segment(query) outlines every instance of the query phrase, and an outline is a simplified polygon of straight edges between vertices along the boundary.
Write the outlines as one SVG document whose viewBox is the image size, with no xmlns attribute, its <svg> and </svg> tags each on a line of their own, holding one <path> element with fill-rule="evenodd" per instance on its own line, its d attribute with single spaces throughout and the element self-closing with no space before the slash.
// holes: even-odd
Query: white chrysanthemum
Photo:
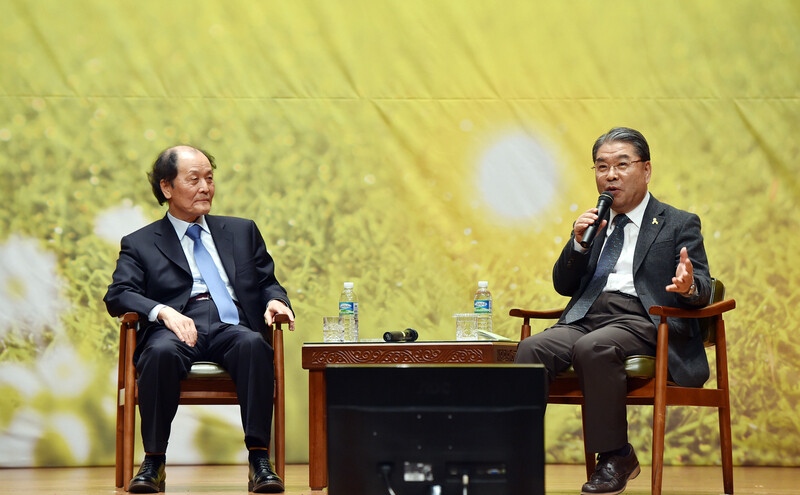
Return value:
<svg viewBox="0 0 800 495">
<path fill-rule="evenodd" d="M 5 431 L 0 431 L 0 467 L 28 467 L 37 465 L 36 452 L 37 446 L 47 434 L 60 436 L 74 462 L 79 465 L 87 462 L 91 449 L 91 438 L 85 420 L 71 413 L 59 412 L 49 415 L 45 415 L 31 408 L 26 408 L 18 411 L 11 423 Z"/>
<path fill-rule="evenodd" d="M 148 224 L 140 206 L 134 206 L 130 200 L 124 200 L 121 205 L 107 210 L 97 216 L 95 220 L 94 233 L 99 237 L 107 241 L 118 244 L 122 237 Z"/>
<path fill-rule="evenodd" d="M 89 457 L 91 446 L 91 437 L 87 428 L 85 418 L 81 418 L 72 413 L 60 412 L 52 415 L 48 417 L 48 428 L 53 432 L 63 437 L 76 464 L 80 465 L 85 463 Z"/>
<path fill-rule="evenodd" d="M 0 340 L 13 328 L 24 329 L 28 334 L 39 335 L 45 329 L 60 331 L 60 313 L 68 308 L 68 303 L 62 295 L 62 290 L 65 284 L 56 272 L 56 258 L 54 254 L 41 249 L 36 239 L 13 235 L 0 245 Z"/>
<path fill-rule="evenodd" d="M 34 452 L 37 440 L 43 436 L 45 429 L 45 421 L 40 413 L 30 408 L 26 408 L 17 412 L 13 420 L 5 431 L 0 431 L 0 467 L 29 467 L 35 465 Z"/>
<path fill-rule="evenodd" d="M 52 408 L 50 404 L 81 404 L 80 399 L 94 392 L 93 385 L 97 371 L 95 363 L 82 358 L 73 346 L 63 338 L 58 338 L 50 348 L 33 363 L 25 364 L 6 362 L 0 364 L 0 386 L 12 388 L 19 392 L 23 403 L 15 413 L 6 428 L 0 427 L 0 467 L 32 466 L 36 463 L 35 454 L 37 443 L 46 435 L 60 436 L 68 448 L 71 461 L 81 465 L 89 459 L 92 440 L 86 418 L 81 417 L 80 409 L 73 410 L 69 407 Z M 107 398 L 111 405 L 103 408 L 114 413 L 113 395 Z"/>
<path fill-rule="evenodd" d="M 36 369 L 40 380 L 47 385 L 47 388 L 54 397 L 77 397 L 84 393 L 92 381 L 94 370 L 81 358 L 73 347 L 64 341 L 49 348 L 43 356 L 37 360 Z"/>
<path fill-rule="evenodd" d="M 0 386 L 7 385 L 18 391 L 25 397 L 29 398 L 33 397 L 43 389 L 41 382 L 34 371 L 28 366 L 12 362 L 0 363 Z"/>
</svg>

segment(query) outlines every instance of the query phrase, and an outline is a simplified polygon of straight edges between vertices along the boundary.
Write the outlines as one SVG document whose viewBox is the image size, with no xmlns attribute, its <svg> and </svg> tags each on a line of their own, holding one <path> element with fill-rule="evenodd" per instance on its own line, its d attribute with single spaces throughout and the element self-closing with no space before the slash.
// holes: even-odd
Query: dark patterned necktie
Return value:
<svg viewBox="0 0 800 495">
<path fill-rule="evenodd" d="M 220 317 L 220 321 L 234 325 L 239 323 L 238 311 L 226 286 L 220 275 L 219 271 L 210 254 L 202 243 L 200 236 L 201 227 L 197 224 L 193 224 L 187 229 L 186 233 L 194 242 L 194 246 L 193 251 L 196 263 L 200 272 L 201 276 L 206 284 L 211 298 L 216 304 Z"/>
<path fill-rule="evenodd" d="M 579 320 L 584 317 L 605 286 L 609 275 L 618 261 L 624 242 L 624 227 L 630 220 L 625 214 L 617 214 L 614 219 L 614 230 L 609 236 L 603 249 L 593 276 L 583 293 L 567 314 L 564 321 L 569 324 Z"/>
</svg>

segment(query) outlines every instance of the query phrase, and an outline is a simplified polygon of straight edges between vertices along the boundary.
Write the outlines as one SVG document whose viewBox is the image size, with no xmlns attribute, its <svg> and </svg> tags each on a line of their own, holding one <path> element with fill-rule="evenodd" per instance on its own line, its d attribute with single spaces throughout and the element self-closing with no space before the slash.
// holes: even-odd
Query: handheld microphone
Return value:
<svg viewBox="0 0 800 495">
<path fill-rule="evenodd" d="M 598 230 L 599 224 L 602 223 L 602 219 L 610 208 L 614 200 L 614 195 L 606 191 L 600 194 L 596 207 L 598 210 L 598 218 L 593 224 L 589 225 L 584 233 L 581 241 L 580 242 L 581 246 L 588 249 L 592 244 Z"/>
<path fill-rule="evenodd" d="M 383 337 L 384 341 L 389 342 L 411 342 L 415 341 L 418 337 L 418 333 L 416 330 L 409 328 L 401 331 L 389 331 L 384 333 Z"/>
</svg>

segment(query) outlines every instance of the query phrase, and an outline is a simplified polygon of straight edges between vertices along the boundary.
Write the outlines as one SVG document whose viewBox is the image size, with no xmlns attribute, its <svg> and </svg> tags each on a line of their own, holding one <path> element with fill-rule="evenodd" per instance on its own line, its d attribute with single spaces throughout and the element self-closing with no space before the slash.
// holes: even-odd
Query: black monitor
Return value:
<svg viewBox="0 0 800 495">
<path fill-rule="evenodd" d="M 328 495 L 335 495 L 509 495 L 544 495 L 544 368 L 536 365 L 332 365 L 326 368 L 327 408 Z"/>
</svg>

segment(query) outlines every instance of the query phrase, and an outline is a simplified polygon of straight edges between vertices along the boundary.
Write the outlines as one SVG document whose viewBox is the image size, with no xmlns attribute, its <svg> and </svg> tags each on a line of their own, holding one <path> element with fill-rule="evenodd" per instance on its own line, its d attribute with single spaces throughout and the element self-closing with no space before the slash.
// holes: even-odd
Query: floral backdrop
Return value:
<svg viewBox="0 0 800 495">
<path fill-rule="evenodd" d="M 639 128 L 650 141 L 653 159 L 652 193 L 661 200 L 700 214 L 713 275 L 724 281 L 738 308 L 728 316 L 735 462 L 739 464 L 800 465 L 798 364 L 800 360 L 798 269 L 798 127 L 800 123 L 800 7 L 792 0 L 636 2 L 632 0 L 510 3 L 501 8 L 492 2 L 358 1 L 247 2 L 239 0 L 104 2 L 97 0 L 0 1 L 0 164 L 3 199 L 0 211 L 0 466 L 112 465 L 118 328 L 102 303 L 123 235 L 165 214 L 152 197 L 144 175 L 160 149 L 185 142 L 207 149 L 218 158 L 216 213 L 252 217 L 258 224 L 297 312 L 297 331 L 286 335 L 288 461 L 307 461 L 307 375 L 300 365 L 301 343 L 321 340 L 321 317 L 335 311 L 342 281 L 353 280 L 360 299 L 362 338 L 378 338 L 387 330 L 415 327 L 425 340 L 454 338 L 453 313 L 469 310 L 478 280 L 488 280 L 495 301 L 494 331 L 515 339 L 520 329 L 507 315 L 510 308 L 551 308 L 566 302 L 553 291 L 550 271 L 577 215 L 597 201 L 589 155 L 594 139 L 615 124 Z M 171 462 L 243 462 L 244 454 L 237 407 L 181 407 L 168 452 Z M 668 412 L 667 464 L 719 463 L 716 412 L 676 407 Z M 546 416 L 548 461 L 582 462 L 580 415 L 576 407 L 552 406 Z M 630 407 L 631 438 L 644 460 L 649 458 L 651 412 L 646 408 Z"/>
</svg>

